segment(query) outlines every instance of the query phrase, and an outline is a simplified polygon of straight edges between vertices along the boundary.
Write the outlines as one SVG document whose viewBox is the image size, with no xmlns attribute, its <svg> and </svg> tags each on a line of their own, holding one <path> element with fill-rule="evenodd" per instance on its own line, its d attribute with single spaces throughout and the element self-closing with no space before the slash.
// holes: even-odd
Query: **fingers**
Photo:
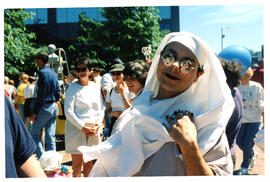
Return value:
<svg viewBox="0 0 270 182">
<path fill-rule="evenodd" d="M 169 133 L 170 132 L 171 132 L 173 128 L 173 127 L 178 126 L 179 126 L 179 121 L 180 123 L 182 119 L 187 119 L 193 121 L 193 113 L 185 110 L 178 110 L 176 111 L 175 111 L 171 117 L 168 115 L 166 116 L 166 120 L 168 124 L 169 125 L 167 125 L 163 123 L 163 125 Z"/>
</svg>

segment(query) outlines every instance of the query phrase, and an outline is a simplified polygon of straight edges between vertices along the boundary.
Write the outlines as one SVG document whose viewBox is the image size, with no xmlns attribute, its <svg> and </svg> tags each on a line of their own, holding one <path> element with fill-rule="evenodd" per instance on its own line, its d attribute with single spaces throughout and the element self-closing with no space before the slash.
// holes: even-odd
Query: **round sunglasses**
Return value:
<svg viewBox="0 0 270 182">
<path fill-rule="evenodd" d="M 196 66 L 194 65 L 195 61 L 194 59 L 186 57 L 180 60 L 179 60 L 176 58 L 170 53 L 168 54 L 166 54 L 161 56 L 161 60 L 162 60 L 165 66 L 169 67 L 173 65 L 176 60 L 179 64 L 179 69 L 181 72 L 182 73 L 188 73 L 198 67 L 199 67 L 201 66 Z"/>
</svg>

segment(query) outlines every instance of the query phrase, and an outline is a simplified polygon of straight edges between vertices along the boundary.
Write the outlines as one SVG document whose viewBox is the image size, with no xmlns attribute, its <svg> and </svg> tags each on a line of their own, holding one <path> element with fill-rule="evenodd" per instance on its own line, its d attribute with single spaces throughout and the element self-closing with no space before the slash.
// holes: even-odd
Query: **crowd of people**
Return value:
<svg viewBox="0 0 270 182">
<path fill-rule="evenodd" d="M 57 71 L 52 67 L 49 54 L 53 54 L 53 46 L 49 45 L 50 53 L 42 52 L 35 55 L 35 61 L 39 69 L 38 75 L 33 76 L 22 73 L 19 77 L 19 85 L 17 89 L 8 77 L 4 78 L 5 106 L 6 138 L 6 153 L 13 154 L 6 157 L 6 177 L 61 177 L 116 176 L 174 176 L 197 175 L 246 175 L 251 164 L 257 154 L 253 149 L 255 136 L 264 121 L 263 86 L 259 83 L 251 80 L 253 73 L 252 68 L 243 68 L 242 60 L 236 61 L 221 54 L 217 56 L 202 39 L 188 32 L 177 32 L 166 35 L 160 44 L 151 62 L 143 60 L 129 60 L 122 61 L 118 58 L 113 61 L 107 73 L 88 57 L 81 57 L 76 60 L 75 69 L 70 71 L 70 75 L 64 75 L 63 83 L 59 83 Z M 63 114 L 65 115 L 65 152 L 71 154 L 72 164 L 72 170 L 61 164 L 62 155 L 57 152 L 55 135 L 56 123 L 56 118 L 59 114 L 59 99 L 64 100 Z M 239 170 L 233 171 L 236 159 L 235 152 L 236 144 L 243 152 L 243 161 Z M 45 135 L 44 143 L 40 139 Z"/>
</svg>

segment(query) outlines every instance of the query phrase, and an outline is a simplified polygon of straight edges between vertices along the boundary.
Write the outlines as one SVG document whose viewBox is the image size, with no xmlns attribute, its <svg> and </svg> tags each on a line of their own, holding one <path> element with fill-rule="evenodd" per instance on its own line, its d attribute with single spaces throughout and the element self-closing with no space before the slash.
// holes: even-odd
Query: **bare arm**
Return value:
<svg viewBox="0 0 270 182">
<path fill-rule="evenodd" d="M 21 166 L 17 168 L 18 176 L 23 177 L 41 177 L 45 178 L 47 177 L 40 165 L 40 164 L 37 159 L 36 159 L 34 155 L 33 155 L 27 159 Z"/>
</svg>

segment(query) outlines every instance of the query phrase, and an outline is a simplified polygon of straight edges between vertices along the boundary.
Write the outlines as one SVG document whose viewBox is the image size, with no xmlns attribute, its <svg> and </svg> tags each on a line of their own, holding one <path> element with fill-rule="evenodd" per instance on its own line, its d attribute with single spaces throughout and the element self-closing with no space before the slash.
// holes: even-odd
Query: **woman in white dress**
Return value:
<svg viewBox="0 0 270 182">
<path fill-rule="evenodd" d="M 78 149 L 83 153 L 84 161 L 97 159 L 90 176 L 173 176 L 196 175 L 231 175 L 233 170 L 229 147 L 225 132 L 225 128 L 234 108 L 234 102 L 229 88 L 226 82 L 226 78 L 223 69 L 219 60 L 204 41 L 192 34 L 185 32 L 177 32 L 169 34 L 164 38 L 156 52 L 147 77 L 145 86 L 141 94 L 135 99 L 131 108 L 124 111 L 117 121 L 117 125 L 114 129 L 111 136 L 104 142 L 95 147 L 80 146 Z"/>
<path fill-rule="evenodd" d="M 91 81 L 89 81 L 88 77 L 90 73 L 91 61 L 88 57 L 83 57 L 78 60 L 76 66 L 76 70 L 78 77 L 78 81 L 71 83 L 68 88 L 66 93 L 65 100 L 65 106 L 64 104 L 66 118 L 65 143 L 65 149 L 67 153 L 71 153 L 72 161 L 73 177 L 81 177 L 81 169 L 83 165 L 83 175 L 88 176 L 91 170 L 93 165 L 92 160 L 85 163 L 83 161 L 82 154 L 76 148 L 81 145 L 91 146 L 99 144 L 101 141 L 100 135 L 104 126 L 103 118 L 104 116 L 104 106 L 102 97 L 99 85 Z"/>
</svg>

